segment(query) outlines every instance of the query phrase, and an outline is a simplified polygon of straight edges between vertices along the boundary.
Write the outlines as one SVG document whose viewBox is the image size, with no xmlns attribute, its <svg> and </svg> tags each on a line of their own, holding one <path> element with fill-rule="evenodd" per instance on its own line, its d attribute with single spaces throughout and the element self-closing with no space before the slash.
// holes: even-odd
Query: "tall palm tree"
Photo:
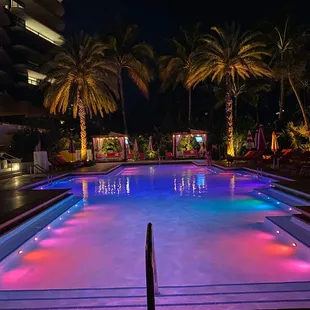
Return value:
<svg viewBox="0 0 310 310">
<path fill-rule="evenodd" d="M 240 28 L 233 23 L 231 26 L 227 26 L 223 28 L 215 26 L 210 29 L 214 32 L 202 38 L 199 46 L 192 59 L 194 65 L 189 75 L 187 85 L 195 87 L 198 83 L 208 78 L 219 83 L 224 84 L 226 93 L 225 97 L 226 107 L 227 139 L 227 155 L 234 156 L 233 126 L 233 107 L 232 86 L 238 77 L 245 80 L 251 77 L 257 77 L 272 76 L 269 68 L 263 61 L 264 56 L 270 56 L 266 49 L 265 43 L 259 40 L 259 33 L 253 32 L 249 32 L 241 33 Z"/>
<path fill-rule="evenodd" d="M 106 59 L 105 54 L 108 47 L 91 37 L 81 33 L 81 35 L 68 40 L 66 42 L 57 55 L 46 65 L 46 77 L 42 84 L 45 90 L 44 106 L 49 109 L 52 114 L 60 113 L 64 114 L 68 109 L 72 109 L 73 117 L 79 117 L 80 121 L 81 149 L 81 156 L 82 160 L 86 160 L 87 156 L 86 114 L 93 115 L 99 113 L 102 117 L 106 114 L 115 111 L 117 106 L 115 101 L 118 97 L 118 89 L 117 84 L 118 80 L 116 64 Z"/>
<path fill-rule="evenodd" d="M 306 70 L 306 53 L 304 49 L 304 41 L 310 34 L 306 31 L 299 31 L 293 34 L 290 29 L 289 19 L 286 19 L 283 29 L 275 26 L 274 35 L 271 41 L 273 49 L 273 54 L 271 63 L 273 70 L 273 74 L 276 79 L 280 81 L 280 104 L 279 119 L 282 119 L 284 107 L 284 85 L 287 80 L 294 93 L 300 107 L 303 117 L 304 123 L 308 129 L 308 120 L 301 98 L 298 91 L 297 86 L 301 81 Z"/>
<path fill-rule="evenodd" d="M 182 41 L 178 41 L 175 37 L 171 40 L 174 46 L 175 50 L 174 55 L 168 55 L 160 57 L 159 62 L 159 75 L 162 82 L 161 89 L 164 91 L 170 87 L 174 89 L 180 84 L 187 89 L 188 93 L 188 125 L 190 128 L 191 121 L 192 99 L 192 87 L 186 84 L 188 79 L 189 73 L 192 69 L 192 63 L 191 59 L 196 46 L 197 41 L 199 37 L 199 24 L 196 24 L 194 28 L 193 32 L 188 32 L 181 28 L 182 37 Z"/>
<path fill-rule="evenodd" d="M 124 71 L 127 73 L 132 81 L 146 98 L 149 99 L 149 90 L 148 92 L 149 85 L 153 77 L 149 61 L 154 59 L 154 52 L 152 46 L 144 42 L 136 43 L 136 37 L 138 26 L 134 25 L 127 27 L 124 31 L 117 36 L 109 36 L 109 42 L 113 53 L 113 57 L 118 64 L 119 86 L 120 100 L 125 134 L 128 135 L 127 118 L 126 120 L 123 78 Z"/>
</svg>

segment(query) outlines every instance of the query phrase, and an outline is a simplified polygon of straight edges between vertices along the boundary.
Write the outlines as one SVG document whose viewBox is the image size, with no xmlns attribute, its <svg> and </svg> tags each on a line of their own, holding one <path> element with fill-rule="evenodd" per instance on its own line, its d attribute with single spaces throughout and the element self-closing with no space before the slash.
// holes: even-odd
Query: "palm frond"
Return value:
<svg viewBox="0 0 310 310">
<path fill-rule="evenodd" d="M 117 64 L 106 58 L 106 51 L 111 47 L 106 44 L 86 35 L 82 33 L 80 36 L 76 36 L 68 40 L 53 60 L 48 63 L 45 69 L 46 77 L 42 84 L 45 90 L 44 106 L 49 109 L 51 113 L 65 113 L 71 105 L 73 109 L 73 116 L 77 117 L 77 111 L 78 99 L 80 99 L 83 105 L 90 116 L 98 113 L 102 116 L 107 113 L 114 112 L 116 108 L 115 98 L 119 98 L 118 89 L 118 77 Z"/>
</svg>

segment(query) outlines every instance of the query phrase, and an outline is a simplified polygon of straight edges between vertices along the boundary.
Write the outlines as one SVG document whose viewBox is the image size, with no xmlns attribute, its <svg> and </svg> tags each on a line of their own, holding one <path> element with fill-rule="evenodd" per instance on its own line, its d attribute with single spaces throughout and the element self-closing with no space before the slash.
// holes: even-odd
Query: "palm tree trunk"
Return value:
<svg viewBox="0 0 310 310">
<path fill-rule="evenodd" d="M 190 129 L 191 121 L 191 117 L 192 101 L 192 91 L 191 87 L 189 88 L 188 89 L 188 126 Z"/>
<path fill-rule="evenodd" d="M 280 101 L 279 110 L 280 108 L 279 113 L 279 119 L 282 120 L 283 116 L 284 100 L 284 78 L 282 75 L 280 82 Z"/>
<path fill-rule="evenodd" d="M 79 94 L 78 95 L 78 113 L 80 121 L 80 129 L 81 149 L 81 159 L 82 161 L 86 161 L 87 159 L 87 140 L 86 121 L 86 111 Z"/>
<path fill-rule="evenodd" d="M 227 136 L 227 155 L 232 156 L 234 156 L 234 147 L 233 130 L 234 132 L 233 123 L 233 102 L 231 94 L 231 87 L 230 78 L 228 75 L 226 78 L 226 94 L 225 98 L 226 104 L 226 116 Z"/>
<path fill-rule="evenodd" d="M 124 130 L 125 135 L 128 135 L 128 131 L 126 115 L 125 108 L 124 96 L 123 85 L 122 71 L 120 71 L 119 82 L 119 87 L 120 97 L 122 113 L 123 120 Z"/>
<path fill-rule="evenodd" d="M 294 93 L 298 102 L 303 116 L 304 122 L 305 126 L 306 124 L 307 129 L 309 129 L 309 125 L 307 116 L 303 105 L 301 101 L 300 97 L 293 81 L 290 75 L 289 75 L 288 79 Z"/>
</svg>

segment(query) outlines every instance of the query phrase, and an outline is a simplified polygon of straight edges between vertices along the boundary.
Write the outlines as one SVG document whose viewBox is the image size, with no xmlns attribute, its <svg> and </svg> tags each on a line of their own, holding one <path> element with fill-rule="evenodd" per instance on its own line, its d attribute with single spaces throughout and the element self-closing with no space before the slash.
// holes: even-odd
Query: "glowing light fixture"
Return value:
<svg viewBox="0 0 310 310">
<path fill-rule="evenodd" d="M 47 227 L 49 231 L 51 228 L 50 226 Z"/>
<path fill-rule="evenodd" d="M 297 247 L 297 245 L 294 241 L 292 244 L 293 247 Z"/>
<path fill-rule="evenodd" d="M 278 234 L 281 232 L 278 230 L 275 232 Z"/>
<path fill-rule="evenodd" d="M 24 252 L 21 250 L 17 252 L 19 253 L 17 254 L 22 254 Z"/>
<path fill-rule="evenodd" d="M 70 213 L 69 209 L 67 212 L 68 213 Z"/>
<path fill-rule="evenodd" d="M 62 218 L 59 218 L 59 220 L 62 220 Z"/>
<path fill-rule="evenodd" d="M 276 202 L 279 206 L 280 202 L 279 201 Z"/>
<path fill-rule="evenodd" d="M 290 206 L 289 210 L 292 211 L 292 208 Z"/>
<path fill-rule="evenodd" d="M 36 237 L 33 239 L 36 241 L 38 241 L 38 238 Z"/>
<path fill-rule="evenodd" d="M 258 192 L 259 195 L 261 195 L 261 192 Z"/>
</svg>

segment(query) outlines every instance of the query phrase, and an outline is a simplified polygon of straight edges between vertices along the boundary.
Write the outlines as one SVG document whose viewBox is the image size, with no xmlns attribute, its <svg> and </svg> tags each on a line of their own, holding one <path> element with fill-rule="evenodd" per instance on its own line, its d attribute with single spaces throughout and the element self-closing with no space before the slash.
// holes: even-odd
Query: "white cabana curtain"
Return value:
<svg viewBox="0 0 310 310">
<path fill-rule="evenodd" d="M 105 139 L 101 138 L 97 138 L 97 149 L 98 151 L 102 151 L 103 144 L 103 140 Z"/>
<path fill-rule="evenodd" d="M 124 147 L 125 140 L 124 142 L 124 137 L 119 137 L 118 140 L 121 146 L 122 152 L 121 150 L 122 156 L 122 158 L 125 158 L 125 147 L 124 149 L 125 145 Z"/>
</svg>

